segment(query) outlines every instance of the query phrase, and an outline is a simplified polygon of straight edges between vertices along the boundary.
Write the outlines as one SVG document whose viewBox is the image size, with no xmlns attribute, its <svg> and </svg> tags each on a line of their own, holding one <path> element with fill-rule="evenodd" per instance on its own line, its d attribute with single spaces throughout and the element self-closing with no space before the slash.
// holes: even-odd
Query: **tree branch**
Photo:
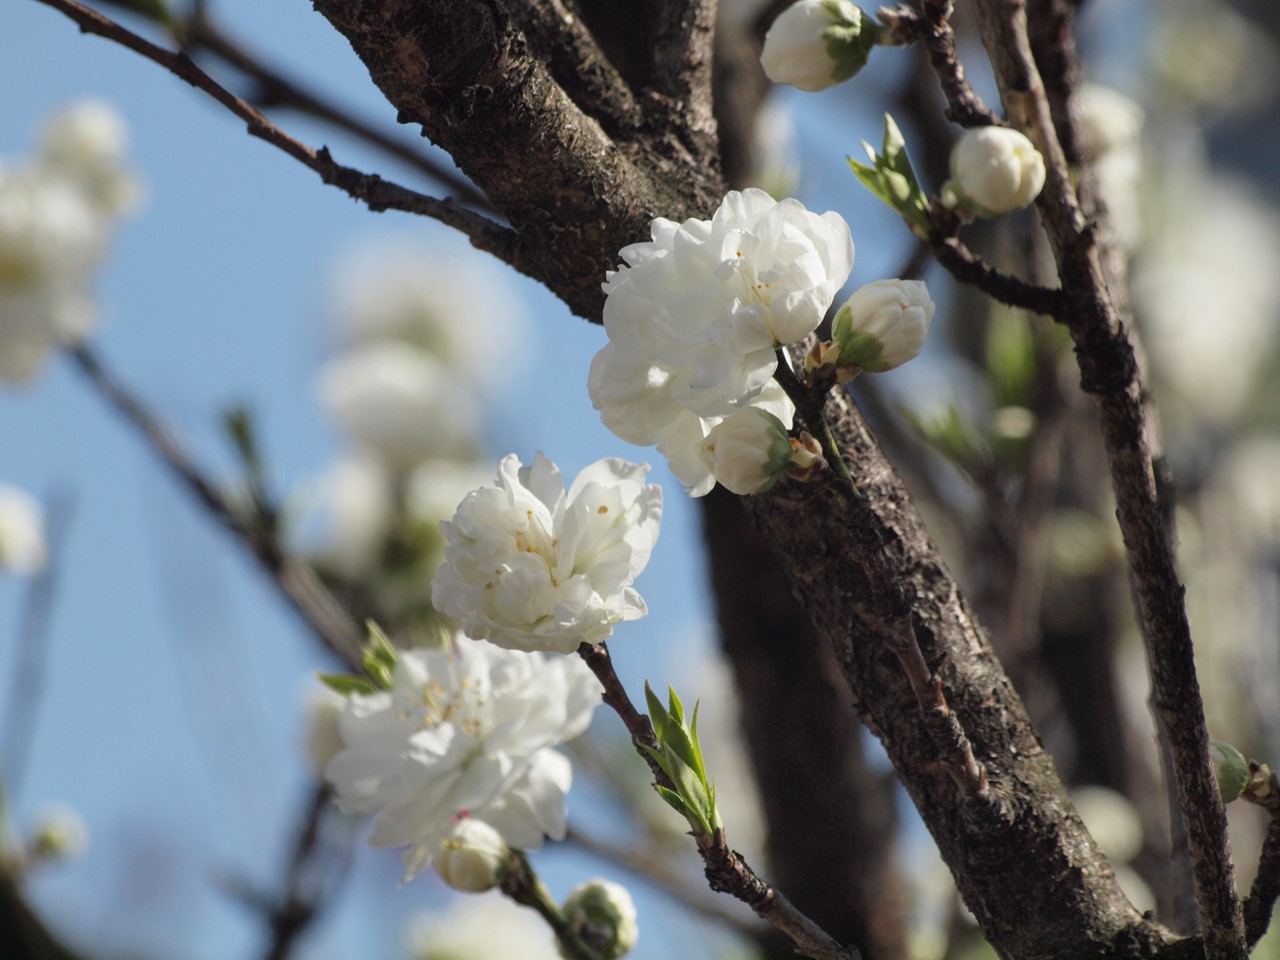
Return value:
<svg viewBox="0 0 1280 960">
<path fill-rule="evenodd" d="M 253 106 L 228 91 L 193 62 L 185 53 L 169 51 L 154 44 L 99 13 L 73 0 L 36 0 L 59 11 L 78 24 L 83 32 L 94 34 L 119 44 L 160 65 L 176 76 L 206 93 L 247 124 L 248 133 L 276 147 L 316 172 L 326 184 L 335 185 L 376 212 L 393 209 L 430 217 L 463 232 L 476 248 L 492 254 L 523 272 L 516 250 L 516 235 L 514 231 L 460 206 L 451 200 L 442 200 L 413 191 L 373 174 L 368 174 L 335 162 L 327 148 L 314 149 L 284 132 Z"/>
<path fill-rule="evenodd" d="M 756 875 L 739 854 L 729 849 L 724 831 L 720 828 L 712 838 L 695 837 L 711 890 L 734 896 L 793 941 L 799 954 L 818 960 L 861 960 L 858 950 L 841 946 L 816 924 L 792 905 L 782 894 Z M 656 783 L 669 789 L 675 789 L 671 781 L 641 745 L 660 749 L 648 717 L 635 709 L 614 671 L 608 651 L 604 644 L 583 643 L 577 651 L 604 686 L 603 701 L 616 712 L 632 736 L 637 752 L 651 768 Z"/>
<path fill-rule="evenodd" d="M 998 302 L 1062 320 L 1067 302 L 1062 290 L 1038 286 L 996 269 L 988 264 L 960 240 L 956 233 L 958 223 L 949 211 L 937 209 L 930 212 L 936 228 L 927 241 L 939 263 L 957 280 L 978 287 Z"/>
<path fill-rule="evenodd" d="M 1063 288 L 1071 303 L 1066 319 L 1076 345 L 1082 388 L 1093 397 L 1099 413 L 1117 500 L 1117 514 L 1125 543 L 1152 676 L 1152 700 L 1168 731 L 1182 813 L 1186 823 L 1208 959 L 1247 957 L 1244 929 L 1229 853 L 1225 813 L 1214 776 L 1188 621 L 1171 543 L 1162 519 L 1154 467 L 1150 420 L 1133 334 L 1115 313 L 1100 263 L 1096 234 L 1080 212 L 1060 141 L 1055 132 L 1041 78 L 1029 45 L 1025 10 L 1019 0 L 978 0 L 976 5 L 982 33 L 1010 120 L 1030 137 L 1046 160 L 1047 180 L 1037 205 L 1052 246 Z"/>
<path fill-rule="evenodd" d="M 664 126 L 682 136 L 696 161 L 715 161 L 718 156 L 715 119 L 712 110 L 712 83 L 713 45 L 717 0 L 660 0 L 655 40 L 653 86 L 661 98 L 660 102 Z"/>
<path fill-rule="evenodd" d="M 244 518 L 187 455 L 171 431 L 122 383 L 109 372 L 87 345 L 76 345 L 67 351 L 77 367 L 103 399 L 137 430 L 174 477 L 185 487 L 215 520 L 232 533 L 245 548 L 250 551 L 319 640 L 342 660 L 358 668 L 361 663 L 362 634 L 358 627 L 343 608 L 320 582 L 309 566 L 287 555 L 271 531 Z"/>
</svg>

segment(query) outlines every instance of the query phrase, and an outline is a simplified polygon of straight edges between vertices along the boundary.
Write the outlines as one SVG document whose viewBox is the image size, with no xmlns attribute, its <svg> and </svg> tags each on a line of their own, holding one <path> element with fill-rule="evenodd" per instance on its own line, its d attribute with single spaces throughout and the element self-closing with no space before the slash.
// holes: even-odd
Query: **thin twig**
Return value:
<svg viewBox="0 0 1280 960">
<path fill-rule="evenodd" d="M 963 243 L 948 225 L 931 234 L 928 242 L 938 261 L 957 280 L 977 287 L 999 302 L 1060 320 L 1064 319 L 1066 300 L 1062 290 L 1038 286 L 993 268 Z"/>
<path fill-rule="evenodd" d="M 501 891 L 515 902 L 532 909 L 544 918 L 553 931 L 566 956 L 573 960 L 599 960 L 594 950 L 587 945 L 566 919 L 524 854 L 518 851 L 511 851 L 507 873 L 501 885 Z"/>
<path fill-rule="evenodd" d="M 1275 773 L 1255 761 L 1250 761 L 1250 784 L 1240 798 L 1262 807 L 1268 812 L 1268 823 L 1260 853 L 1257 871 L 1249 893 L 1242 906 L 1248 944 L 1251 950 L 1267 931 L 1277 901 L 1280 897 L 1280 782 Z"/>
<path fill-rule="evenodd" d="M 728 893 L 743 902 L 758 915 L 792 940 L 798 954 L 818 960 L 862 960 L 856 948 L 841 946 L 814 922 L 794 907 L 782 894 L 759 877 L 739 854 L 728 847 L 723 829 L 718 829 L 712 837 L 696 837 L 699 852 L 703 859 L 708 883 L 714 891 Z M 640 745 L 647 744 L 656 749 L 658 745 L 648 718 L 635 709 L 614 670 L 611 659 L 604 645 L 583 643 L 577 651 L 604 686 L 603 699 L 619 716 L 630 733 L 639 753 L 654 771 L 655 781 L 671 789 L 671 782 Z"/>
<path fill-rule="evenodd" d="M 135 427 L 170 471 L 194 496 L 213 518 L 233 534 L 257 559 L 260 565 L 273 579 L 294 608 L 324 645 L 347 663 L 358 666 L 361 662 L 361 632 L 346 611 L 318 579 L 310 567 L 286 554 L 271 532 L 243 517 L 188 456 L 172 432 L 121 382 L 108 372 L 96 355 L 86 345 L 76 345 L 67 351 L 87 380 L 114 409 Z"/>
<path fill-rule="evenodd" d="M 948 103 L 946 118 L 964 127 L 1002 124 L 1001 120 L 982 100 L 969 84 L 957 55 L 954 32 L 950 20 L 954 5 L 953 0 L 923 0 L 924 20 L 922 38 L 930 63 L 938 77 L 941 88 Z"/>
<path fill-rule="evenodd" d="M 20 617 L 17 637 L 18 647 L 0 741 L 0 759 L 4 766 L 4 787 L 9 805 L 16 803 L 25 774 L 28 753 L 35 735 L 37 712 L 43 689 L 51 629 L 53 605 L 62 568 L 64 549 L 74 509 L 74 499 L 66 493 L 58 492 L 50 497 L 45 508 L 46 563 L 28 584 Z"/>
<path fill-rule="evenodd" d="M 206 93 L 247 124 L 248 134 L 271 144 L 319 174 L 323 182 L 338 187 L 376 212 L 393 209 L 430 217 L 463 232 L 475 247 L 492 254 L 519 269 L 516 232 L 463 207 L 449 199 L 443 200 L 416 192 L 373 174 L 368 174 L 336 162 L 326 147 L 312 148 L 286 133 L 250 104 L 227 90 L 195 64 L 187 54 L 165 50 L 99 13 L 73 0 L 36 0 L 61 12 L 78 24 L 83 32 L 94 34 L 117 43 L 160 65 L 176 76 Z"/>
<path fill-rule="evenodd" d="M 354 831 L 347 831 L 343 845 L 337 848 L 324 842 L 326 817 L 340 816 L 332 799 L 332 793 L 325 783 L 317 783 L 313 789 L 295 838 L 285 879 L 284 892 L 265 918 L 271 933 L 271 940 L 264 954 L 265 960 L 283 960 L 288 956 L 299 938 L 321 913 L 325 904 L 351 864 Z M 320 861 L 327 856 L 330 862 L 326 865 Z"/>
<path fill-rule="evenodd" d="M 354 113 L 342 110 L 308 90 L 273 67 L 267 65 L 240 42 L 232 38 L 204 13 L 194 12 L 173 30 L 187 52 L 208 51 L 255 82 L 256 90 L 252 100 L 260 108 L 282 107 L 296 110 L 355 136 L 417 170 L 446 188 L 456 201 L 487 210 L 492 209 L 487 198 L 471 183 L 455 171 L 447 168 L 433 158 L 391 137 Z"/>
</svg>

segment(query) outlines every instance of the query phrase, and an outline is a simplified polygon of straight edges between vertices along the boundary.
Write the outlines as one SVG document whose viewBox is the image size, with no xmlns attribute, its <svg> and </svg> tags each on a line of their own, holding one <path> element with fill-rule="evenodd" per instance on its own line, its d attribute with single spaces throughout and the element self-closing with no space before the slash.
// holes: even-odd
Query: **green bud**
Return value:
<svg viewBox="0 0 1280 960">
<path fill-rule="evenodd" d="M 1238 798 L 1248 784 L 1250 776 L 1248 762 L 1241 752 L 1231 744 L 1225 741 L 1213 740 L 1211 744 L 1211 751 L 1215 764 L 1215 771 L 1223 804 L 1229 803 Z"/>
<path fill-rule="evenodd" d="M 562 908 L 565 919 L 578 936 L 604 960 L 616 960 L 632 950 L 638 939 L 638 926 L 635 906 L 627 890 L 620 885 L 601 879 L 596 879 L 580 885 L 570 892 Z"/>
</svg>

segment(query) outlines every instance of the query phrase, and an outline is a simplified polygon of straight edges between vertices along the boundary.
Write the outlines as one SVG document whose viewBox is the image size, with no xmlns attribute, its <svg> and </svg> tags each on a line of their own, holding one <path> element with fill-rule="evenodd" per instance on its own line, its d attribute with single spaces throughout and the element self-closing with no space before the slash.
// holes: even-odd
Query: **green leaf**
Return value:
<svg viewBox="0 0 1280 960">
<path fill-rule="evenodd" d="M 318 679 L 328 688 L 341 695 L 348 696 L 354 693 L 369 694 L 377 692 L 375 685 L 365 678 L 347 675 L 323 674 L 317 674 Z"/>
</svg>

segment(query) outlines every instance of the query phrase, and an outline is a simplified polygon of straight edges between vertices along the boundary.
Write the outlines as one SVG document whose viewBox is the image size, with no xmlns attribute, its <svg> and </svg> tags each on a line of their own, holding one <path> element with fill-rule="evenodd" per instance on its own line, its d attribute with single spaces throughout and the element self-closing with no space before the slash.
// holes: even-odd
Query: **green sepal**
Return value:
<svg viewBox="0 0 1280 960">
<path fill-rule="evenodd" d="M 371 694 L 377 692 L 378 688 L 371 682 L 365 678 L 348 675 L 328 674 L 319 673 L 317 676 L 321 683 L 331 690 L 345 697 L 354 694 Z"/>
<path fill-rule="evenodd" d="M 398 659 L 398 653 L 383 630 L 372 620 L 367 620 L 366 625 L 368 640 L 362 652 L 362 667 L 375 684 L 383 689 L 390 689 L 396 663 Z"/>
</svg>

